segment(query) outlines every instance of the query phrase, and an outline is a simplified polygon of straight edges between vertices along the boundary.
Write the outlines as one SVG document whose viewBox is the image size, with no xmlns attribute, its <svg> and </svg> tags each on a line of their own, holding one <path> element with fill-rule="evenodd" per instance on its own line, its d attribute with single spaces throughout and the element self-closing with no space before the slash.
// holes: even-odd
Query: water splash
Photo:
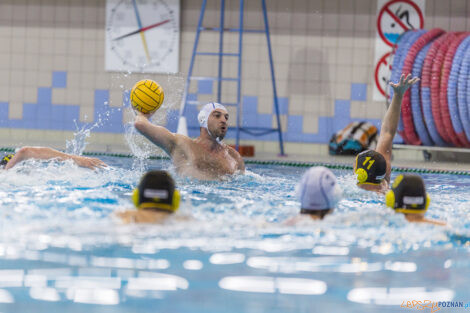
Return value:
<svg viewBox="0 0 470 313">
<path fill-rule="evenodd" d="M 76 120 L 74 120 L 75 127 L 77 132 L 74 132 L 74 138 L 70 140 L 66 140 L 66 153 L 71 154 L 78 155 L 82 155 L 87 145 L 87 138 L 90 137 L 91 130 L 99 126 L 101 121 L 97 121 L 95 124 L 89 125 L 91 124 L 85 124 L 80 128 L 78 125 Z"/>
</svg>

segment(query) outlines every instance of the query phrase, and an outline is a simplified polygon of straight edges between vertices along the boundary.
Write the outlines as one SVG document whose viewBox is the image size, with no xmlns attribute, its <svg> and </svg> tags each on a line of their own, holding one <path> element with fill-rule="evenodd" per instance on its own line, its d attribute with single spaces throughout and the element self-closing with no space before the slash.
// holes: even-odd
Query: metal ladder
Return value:
<svg viewBox="0 0 470 313">
<path fill-rule="evenodd" d="M 184 89 L 179 115 L 178 128 L 177 132 L 187 135 L 187 129 L 185 113 L 187 105 L 197 105 L 202 103 L 198 101 L 190 100 L 188 93 L 191 81 L 208 80 L 217 81 L 217 102 L 227 106 L 235 106 L 237 110 L 236 127 L 236 149 L 238 149 L 240 140 L 240 133 L 243 132 L 255 136 L 260 136 L 275 132 L 277 132 L 279 137 L 280 155 L 284 155 L 284 151 L 283 140 L 280 121 L 279 109 L 273 61 L 267 12 L 265 0 L 261 0 L 264 23 L 264 30 L 254 30 L 244 29 L 243 25 L 244 9 L 244 0 L 239 0 L 239 28 L 224 28 L 225 8 L 225 0 L 220 0 L 221 7 L 220 14 L 220 27 L 202 27 L 207 0 L 203 0 L 201 7 L 191 59 L 186 83 Z M 277 127 L 273 128 L 249 126 L 245 127 L 241 127 L 241 83 L 243 32 L 258 33 L 265 33 L 266 35 L 272 84 L 275 114 L 277 118 Z M 213 77 L 193 76 L 193 68 L 196 60 L 196 56 L 218 56 L 218 77 Z M 218 52 L 197 52 L 201 31 L 219 31 L 219 45 Z M 230 103 L 222 102 L 222 83 L 225 81 L 233 81 L 237 82 L 237 103 Z M 224 32 L 239 32 L 238 53 L 230 53 L 224 52 L 223 46 Z M 223 61 L 224 57 L 238 57 L 238 77 L 222 77 Z"/>
</svg>

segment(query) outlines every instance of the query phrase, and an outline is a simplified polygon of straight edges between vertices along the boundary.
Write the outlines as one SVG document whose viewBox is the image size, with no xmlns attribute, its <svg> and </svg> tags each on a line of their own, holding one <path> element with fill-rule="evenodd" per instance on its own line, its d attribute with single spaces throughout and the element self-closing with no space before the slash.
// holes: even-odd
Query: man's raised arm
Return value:
<svg viewBox="0 0 470 313">
<path fill-rule="evenodd" d="M 393 139 L 396 133 L 400 117 L 401 105 L 404 94 L 408 88 L 420 79 L 416 77 L 411 79 L 411 73 L 406 76 L 402 73 L 400 80 L 397 84 L 390 83 L 394 91 L 392 101 L 383 119 L 379 138 L 376 151 L 382 154 L 387 162 L 387 175 L 389 175 L 391 167 L 390 165 L 392 149 Z"/>
<path fill-rule="evenodd" d="M 137 115 L 134 124 L 135 128 L 144 136 L 152 142 L 161 148 L 167 153 L 171 156 L 171 154 L 175 147 L 176 143 L 176 134 L 172 133 L 167 129 L 163 127 L 152 124 L 149 120 L 149 116 L 136 111 Z"/>
</svg>

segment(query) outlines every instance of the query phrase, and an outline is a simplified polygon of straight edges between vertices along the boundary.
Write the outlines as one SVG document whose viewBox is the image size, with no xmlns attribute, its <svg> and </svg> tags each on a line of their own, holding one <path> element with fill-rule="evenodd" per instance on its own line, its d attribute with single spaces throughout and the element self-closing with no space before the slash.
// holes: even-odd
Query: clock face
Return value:
<svg viewBox="0 0 470 313">
<path fill-rule="evenodd" d="M 111 71 L 153 73 L 178 73 L 179 47 L 179 0 L 108 0 L 106 6 L 106 15 L 107 19 L 106 26 L 106 70 Z"/>
</svg>

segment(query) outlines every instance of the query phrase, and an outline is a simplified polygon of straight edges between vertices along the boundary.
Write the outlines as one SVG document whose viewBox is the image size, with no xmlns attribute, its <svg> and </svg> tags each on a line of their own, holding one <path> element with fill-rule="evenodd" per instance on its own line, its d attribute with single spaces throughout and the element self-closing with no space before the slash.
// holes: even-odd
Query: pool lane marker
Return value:
<svg viewBox="0 0 470 313">
<path fill-rule="evenodd" d="M 287 161 L 265 160 L 243 160 L 247 164 L 272 165 L 284 166 L 301 167 L 323 166 L 331 169 L 352 170 L 354 166 L 345 164 L 336 164 L 320 162 Z M 458 170 L 429 169 L 419 168 L 399 167 L 392 166 L 393 171 L 401 172 L 422 173 L 463 175 L 470 176 L 470 171 Z M 133 158 L 136 156 L 129 154 L 114 153 L 94 152 L 84 152 L 83 155 L 92 156 L 103 156 L 123 158 Z M 165 156 L 151 156 L 147 159 L 154 160 L 170 160 L 170 158 Z M 14 152 L 15 148 L 0 148 L 0 152 Z"/>
</svg>

